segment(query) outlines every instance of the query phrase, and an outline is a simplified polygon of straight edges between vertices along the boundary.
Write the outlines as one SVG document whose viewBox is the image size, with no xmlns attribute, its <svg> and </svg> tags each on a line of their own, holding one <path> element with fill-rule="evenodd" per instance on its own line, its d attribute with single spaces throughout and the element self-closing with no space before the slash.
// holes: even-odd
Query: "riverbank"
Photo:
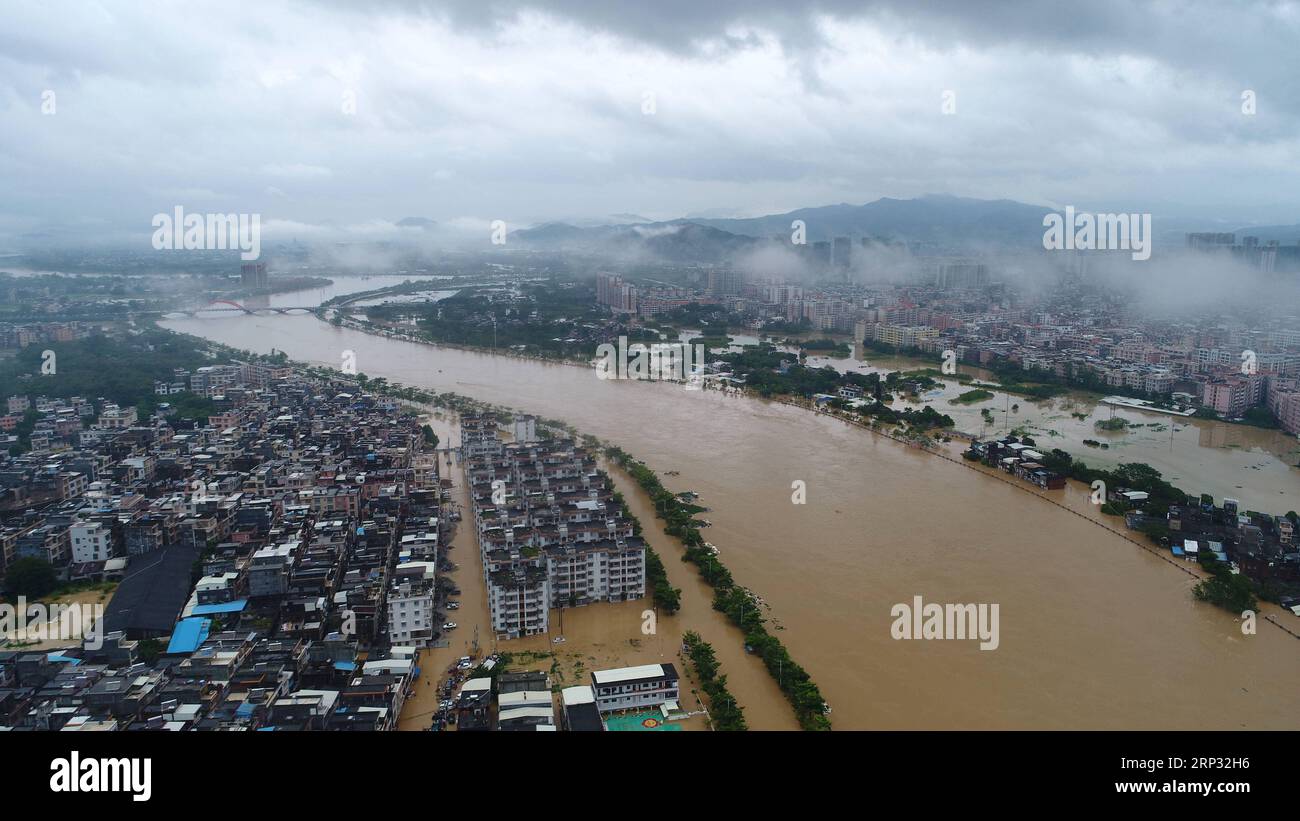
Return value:
<svg viewBox="0 0 1300 821">
<path fill-rule="evenodd" d="M 907 437 L 898 436 L 884 429 L 874 421 L 868 422 L 839 410 L 823 407 L 806 400 L 786 394 L 764 397 L 747 387 L 721 386 L 707 382 L 702 387 L 742 396 L 751 399 L 764 399 L 815 413 L 828 414 L 854 425 L 886 437 L 896 442 L 934 454 L 940 443 L 931 438 L 932 431 L 909 428 Z M 1105 528 L 1129 542 L 1139 546 L 1166 562 L 1181 569 L 1195 578 L 1203 579 L 1205 574 L 1193 571 L 1156 546 L 1133 538 L 1126 532 L 1085 516 L 1088 520 Z M 409 397 L 413 389 L 398 384 L 383 386 L 395 395 Z M 1286 626 L 1274 616 L 1269 621 L 1290 634 L 1295 634 L 1296 629 Z M 1012 482 L 1001 475 L 996 475 L 1000 481 L 1006 481 L 1023 490 L 1027 490 L 1023 482 Z M 943 457 L 969 468 L 973 466 L 966 460 L 953 460 L 951 456 Z M 558 362 L 583 367 L 590 367 L 590 363 Z M 554 422 L 564 427 L 571 433 L 575 433 L 573 427 L 562 422 Z M 653 557 L 654 570 L 659 571 L 663 564 Z M 419 343 L 435 347 L 449 347 L 438 343 L 425 342 Z M 500 355 L 479 349 L 468 348 L 476 352 L 491 355 Z M 951 434 L 969 439 L 974 435 L 966 433 Z M 361 327 L 353 329 L 365 333 L 370 332 Z M 534 358 L 520 355 L 515 358 L 530 359 Z M 516 409 L 506 408 L 512 412 L 521 412 Z M 377 334 L 390 338 L 389 334 Z M 423 399 L 434 399 L 425 395 Z M 945 435 L 943 442 L 949 441 Z M 885 424 L 893 424 L 887 420 Z"/>
<path fill-rule="evenodd" d="M 909 438 L 901 437 L 882 429 L 879 425 L 867 423 L 832 409 L 820 408 L 805 400 L 786 394 L 781 394 L 769 397 L 758 396 L 754 390 L 744 387 L 716 387 L 706 383 L 703 387 L 737 393 L 751 399 L 766 399 L 805 410 L 821 413 L 828 413 L 852 424 L 879 434 L 899 443 L 933 453 L 938 444 L 929 437 L 928 432 L 915 433 Z M 1151 553 L 1170 565 L 1177 567 L 1198 580 L 1205 578 L 1199 567 L 1193 571 L 1156 546 L 1134 538 L 1125 532 L 1086 516 L 1085 518 Z M 1269 614 L 1268 621 L 1289 634 L 1297 635 L 1296 629 L 1286 625 L 1278 618 L 1278 614 Z M 589 367 L 589 363 L 563 362 L 559 363 Z M 966 467 L 972 467 L 966 460 L 955 460 Z M 970 439 L 972 434 L 954 434 Z M 1012 485 L 1027 490 L 1021 482 Z M 994 477 L 1002 481 L 1010 481 L 999 475 Z M 435 346 L 439 343 L 424 343 Z M 1079 516 L 1078 511 L 1070 511 Z M 477 351 L 481 353 L 490 353 L 486 351 Z M 943 456 L 951 460 L 952 456 Z"/>
<path fill-rule="evenodd" d="M 509 653 L 511 670 L 540 670 L 548 673 L 553 689 L 590 683 L 590 671 L 676 660 L 685 675 L 681 705 L 689 711 L 704 713 L 703 685 L 684 663 L 684 636 L 693 632 L 713 644 L 718 664 L 729 674 L 727 685 L 752 728 L 768 730 L 798 730 L 798 725 L 774 682 L 767 677 L 758 658 L 743 651 L 743 636 L 712 608 L 711 590 L 681 561 L 664 561 L 668 583 L 679 591 L 679 609 L 672 613 L 655 611 L 653 633 L 644 633 L 647 600 L 556 609 L 551 612 L 549 633 L 498 642 L 491 629 L 485 585 L 462 466 L 454 465 L 449 454 L 441 454 L 440 471 L 453 481 L 453 498 L 463 514 L 447 555 L 458 564 L 451 576 L 462 590 L 455 619 L 458 623 L 447 648 L 426 648 L 420 651 L 421 680 L 404 707 L 399 726 L 402 730 L 424 730 L 437 712 L 440 686 L 450 665 L 461 656 L 481 657 L 491 652 Z M 459 441 L 459 413 L 468 409 L 493 412 L 511 410 L 461 397 L 440 397 L 457 408 L 426 405 L 427 419 L 442 442 L 449 444 Z M 648 495 L 616 464 L 602 457 L 599 462 L 631 515 L 641 522 L 654 521 L 654 506 Z M 661 555 L 678 554 L 667 535 L 643 527 L 641 535 L 650 551 Z M 703 715 L 674 724 L 688 730 L 707 728 Z"/>
<path fill-rule="evenodd" d="M 1193 479 L 1199 492 L 1240 499 L 1249 509 L 1284 511 L 1300 508 L 1300 440 L 1279 430 L 1238 423 L 1194 417 L 1163 416 L 1179 424 L 1135 422 L 1124 431 L 1105 436 L 1107 449 L 1094 451 L 1092 461 L 1102 466 L 1116 467 L 1127 462 L 1141 462 L 1152 465 L 1171 481 Z M 1106 419 L 1103 410 L 1142 417 L 1156 412 L 1148 408 L 1111 406 L 1102 402 L 1106 395 L 1077 388 L 1064 388 L 1048 399 L 997 381 L 994 373 L 942 375 L 932 360 L 882 354 L 885 363 L 869 364 L 855 353 L 853 360 L 826 358 L 808 362 L 809 367 L 830 366 L 842 373 L 886 372 L 920 369 L 942 380 L 940 389 L 898 406 L 897 413 L 914 404 L 919 411 L 931 404 L 941 407 L 958 429 L 977 431 L 993 426 L 1026 431 L 1041 441 L 1046 437 L 1062 440 L 1066 450 L 1088 447 L 1097 436 L 1094 422 Z M 354 323 L 353 331 L 437 349 L 452 349 L 519 360 L 591 369 L 591 361 L 539 356 L 508 350 L 442 344 L 386 330 L 369 323 Z M 999 392 L 993 399 L 973 402 L 951 402 L 973 387 Z M 1031 400 L 1022 407 L 1012 403 L 1011 396 Z"/>
<path fill-rule="evenodd" d="M 764 594 L 777 633 L 822 689 L 838 729 L 1079 729 L 1300 728 L 1300 697 L 1290 685 L 1300 674 L 1292 637 L 1268 628 L 1243 637 L 1239 619 L 1191 598 L 1193 579 L 1115 535 L 1048 505 L 1026 504 L 1021 490 L 1002 482 L 975 481 L 957 464 L 864 432 L 823 414 L 719 391 L 691 391 L 675 384 L 598 380 L 588 368 L 553 368 L 520 359 L 407 343 L 329 325 L 314 318 L 274 316 L 169 320 L 165 326 L 264 354 L 272 350 L 337 371 L 340 350 L 355 351 L 360 369 L 433 395 L 454 392 L 564 420 L 635 455 L 663 476 L 671 491 L 698 491 L 709 508 L 709 535 L 739 583 Z M 992 653 L 961 642 L 897 642 L 890 636 L 891 606 L 919 595 L 938 602 L 999 602 L 1002 642 Z M 1160 469 L 1168 476 L 1211 475 L 1214 466 L 1261 462 L 1259 454 L 1214 448 L 1227 426 L 1198 425 L 1177 436 L 1176 460 L 1196 463 L 1184 471 Z M 781 717 L 793 727 L 793 716 L 758 660 L 724 636 L 704 636 L 719 651 L 739 654 L 722 662 L 750 727 L 765 728 L 742 684 L 769 686 Z M 1266 470 L 1236 480 L 1232 470 L 1218 479 L 1231 496 L 1233 485 L 1254 483 L 1263 508 L 1285 483 Z M 668 571 L 705 589 L 694 569 L 668 559 Z M 1197 700 L 1166 698 L 1189 681 L 1197 682 Z M 1063 502 L 1087 512 L 1085 493 L 1071 486 Z M 791 483 L 806 482 L 807 504 L 791 504 Z M 1169 430 L 1159 451 L 1168 457 Z M 738 665 L 757 664 L 751 677 Z"/>
<path fill-rule="evenodd" d="M 1198 581 L 1206 580 L 1209 576 L 1199 565 L 1178 561 L 1166 550 L 1148 540 L 1135 539 L 1127 530 L 1115 528 L 1106 522 L 1083 513 L 1048 496 L 1052 491 L 1044 490 L 1022 480 L 1010 477 L 1002 471 L 964 459 L 930 446 L 896 436 L 875 426 L 839 412 L 812 407 L 808 404 L 788 399 L 774 399 L 782 404 L 833 417 L 848 424 L 957 464 L 1021 490 L 1108 531 L 1143 550 Z M 1283 615 L 1295 618 L 1293 613 L 1267 602 L 1268 610 L 1260 609 L 1265 620 L 1295 638 L 1300 639 L 1300 623 L 1294 626 L 1286 623 Z M 1066 481 L 1086 488 L 1072 478 Z"/>
</svg>

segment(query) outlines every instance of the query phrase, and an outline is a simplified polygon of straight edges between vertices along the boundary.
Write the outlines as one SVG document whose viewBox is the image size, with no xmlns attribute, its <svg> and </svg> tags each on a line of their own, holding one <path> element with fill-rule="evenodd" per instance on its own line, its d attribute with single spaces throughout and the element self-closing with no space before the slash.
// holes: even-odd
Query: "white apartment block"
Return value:
<svg viewBox="0 0 1300 821">
<path fill-rule="evenodd" d="M 433 588 L 412 582 L 404 582 L 391 589 L 388 596 L 388 636 L 392 644 L 425 647 L 432 639 L 435 628 L 434 619 Z"/>
<path fill-rule="evenodd" d="M 634 544 L 606 541 L 583 544 L 572 543 L 546 548 L 545 555 L 552 605 L 556 607 L 569 606 L 590 601 L 624 601 L 642 598 L 645 590 L 645 553 L 643 545 L 638 541 Z"/>
<path fill-rule="evenodd" d="M 387 596 L 387 631 L 391 645 L 398 646 L 427 647 L 438 629 L 435 619 L 434 595 L 436 575 L 436 557 L 430 557 L 431 561 L 401 561 L 394 570 L 394 582 Z"/>
<path fill-rule="evenodd" d="M 551 441 L 500 446 L 494 422 L 483 416 L 462 419 L 462 444 L 468 457 L 466 473 L 470 487 L 494 635 L 505 639 L 547 632 L 550 609 L 639 599 L 645 596 L 645 543 L 634 535 L 634 526 L 612 506 L 612 491 L 590 455 L 569 441 Z M 517 435 L 530 433 L 516 421 Z"/>
<path fill-rule="evenodd" d="M 679 677 L 673 664 L 652 664 L 592 672 L 591 679 L 598 709 L 602 713 L 635 710 L 655 709 L 671 702 L 675 708 L 679 695 Z"/>
<path fill-rule="evenodd" d="M 525 561 L 492 565 L 498 569 L 488 571 L 488 592 L 490 616 L 494 634 L 501 638 L 514 638 L 548 632 L 549 627 L 550 583 L 545 570 L 533 563 Z"/>
<path fill-rule="evenodd" d="M 73 563 L 88 563 L 106 561 L 112 557 L 112 539 L 110 529 L 100 522 L 80 522 L 71 526 L 70 535 Z"/>
</svg>

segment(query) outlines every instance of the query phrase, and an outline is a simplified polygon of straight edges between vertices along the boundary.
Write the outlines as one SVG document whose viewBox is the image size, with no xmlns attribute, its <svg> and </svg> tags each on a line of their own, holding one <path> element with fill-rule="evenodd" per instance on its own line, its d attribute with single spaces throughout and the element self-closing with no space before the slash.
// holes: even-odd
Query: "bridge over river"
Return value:
<svg viewBox="0 0 1300 821">
<path fill-rule="evenodd" d="M 175 308 L 162 312 L 162 316 L 167 318 L 198 317 L 214 313 L 241 313 L 246 315 L 295 314 L 311 314 L 318 310 L 319 306 L 277 306 L 264 305 L 250 306 L 231 300 L 222 299 L 213 301 L 200 307 L 188 308 Z M 348 311 L 347 305 L 331 306 L 336 310 Z"/>
</svg>

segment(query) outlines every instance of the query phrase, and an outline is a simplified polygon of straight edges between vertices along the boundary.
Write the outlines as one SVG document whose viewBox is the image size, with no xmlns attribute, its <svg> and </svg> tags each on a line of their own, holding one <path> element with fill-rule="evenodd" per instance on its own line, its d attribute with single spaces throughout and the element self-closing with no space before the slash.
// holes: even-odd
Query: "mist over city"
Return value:
<svg viewBox="0 0 1300 821">
<path fill-rule="evenodd" d="M 434 0 L 12 2 L 0 23 L 0 730 L 31 741 L 3 748 L 53 795 L 185 806 L 272 754 L 254 741 L 206 747 L 201 732 L 310 733 L 274 753 L 296 800 L 337 810 L 313 760 L 349 761 L 348 781 L 432 797 L 460 766 L 518 751 L 507 732 L 557 732 L 546 775 L 609 747 L 602 732 L 714 732 L 827 783 L 835 736 L 849 731 L 878 792 L 1022 795 L 1039 786 L 1089 799 L 1125 792 L 1286 795 L 1284 766 L 1300 713 L 1300 5 L 1297 1 L 1049 2 Z M 961 740 L 1010 769 L 931 767 L 934 746 Z M 692 780 L 714 767 L 681 735 L 673 767 Z M 1007 731 L 1035 730 L 1032 761 Z M 165 754 L 156 732 L 198 739 Z M 810 732 L 809 755 L 791 755 L 791 732 Z M 342 731 L 382 733 L 363 751 Z M 71 730 L 108 740 L 65 745 Z"/>
</svg>

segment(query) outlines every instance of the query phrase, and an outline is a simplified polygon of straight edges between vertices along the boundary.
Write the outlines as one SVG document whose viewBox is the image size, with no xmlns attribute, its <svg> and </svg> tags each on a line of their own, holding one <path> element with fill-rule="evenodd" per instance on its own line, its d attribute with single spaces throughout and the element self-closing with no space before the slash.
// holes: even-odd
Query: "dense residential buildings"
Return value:
<svg viewBox="0 0 1300 821">
<path fill-rule="evenodd" d="M 313 378 L 286 368 L 235 363 L 202 368 L 192 374 L 225 397 L 222 411 L 205 422 L 136 418 L 135 409 L 105 405 L 95 427 L 103 434 L 85 442 L 70 434 L 62 448 L 0 456 L 0 485 L 9 504 L 0 534 L 0 572 L 22 558 L 48 563 L 63 581 L 121 579 L 102 615 L 101 641 L 71 641 L 56 653 L 0 649 L 0 728 L 137 730 L 391 730 L 415 681 L 415 651 L 440 637 L 444 604 L 437 564 L 444 520 L 439 474 L 414 416 L 397 411 L 392 400 L 360 391 L 352 380 Z M 66 401 L 10 397 L 6 407 L 59 410 Z M 521 720 L 543 724 L 543 715 L 520 715 Z"/>
<path fill-rule="evenodd" d="M 463 418 L 461 448 L 465 458 L 494 634 L 505 640 L 548 631 L 550 609 L 639 599 L 645 596 L 645 545 L 615 502 L 608 478 L 596 468 L 595 459 L 569 440 L 517 441 L 507 444 L 498 436 L 496 420 L 485 415 Z"/>
<path fill-rule="evenodd" d="M 1295 548 L 1295 513 L 1275 515 L 1240 510 L 1239 500 L 1226 497 L 1218 508 L 1208 494 L 1197 497 L 1181 497 L 1163 513 L 1150 507 L 1150 493 L 1120 486 L 1106 488 L 1105 501 L 1116 515 L 1123 515 L 1129 529 L 1143 530 L 1154 521 L 1167 528 L 1168 535 L 1159 536 L 1159 546 L 1170 551 L 1174 557 L 1197 561 L 1199 551 L 1207 545 L 1219 561 L 1232 563 L 1235 569 L 1262 584 L 1294 585 L 1300 582 L 1300 553 Z M 966 459 L 997 469 L 1044 490 L 1057 490 L 1066 486 L 1066 477 L 1047 465 L 1068 465 L 1061 452 L 1037 450 L 1033 442 L 1011 436 L 996 440 L 972 441 L 964 455 Z"/>
<path fill-rule="evenodd" d="M 596 274 L 596 285 L 597 303 L 608 308 L 613 313 L 617 314 L 634 313 L 638 311 L 638 294 L 636 286 L 626 282 L 622 276 L 601 272 Z"/>
<path fill-rule="evenodd" d="M 857 247 L 839 237 L 823 244 L 799 245 L 779 236 L 771 242 L 803 260 L 812 275 L 786 277 L 749 272 L 741 276 L 723 263 L 683 269 L 678 286 L 664 273 L 638 280 L 637 318 L 652 328 L 677 322 L 690 329 L 704 321 L 774 334 L 773 342 L 791 331 L 852 335 L 853 342 L 936 360 L 951 351 L 957 362 L 1002 372 L 1021 372 L 1026 380 L 1045 379 L 1065 385 L 1149 400 L 1232 421 L 1246 420 L 1300 434 L 1295 407 L 1300 364 L 1300 318 L 1282 311 L 1269 316 L 1183 316 L 1160 302 L 1147 306 L 1123 290 L 1092 281 L 1091 252 L 1075 252 L 1046 262 L 1057 266 L 1059 279 L 1032 289 L 1019 288 L 1025 278 L 1006 279 L 1005 268 L 994 257 L 925 255 L 898 267 L 907 273 L 873 282 L 870 263 L 873 251 L 903 252 L 904 248 L 863 238 L 857 258 L 838 252 Z M 1214 254 L 1258 269 L 1264 277 L 1284 281 L 1300 268 L 1300 245 L 1284 245 L 1231 234 L 1189 234 L 1187 255 Z M 597 303 L 608 306 L 616 289 L 629 284 L 624 275 L 605 272 L 596 276 Z M 1175 305 L 1180 297 L 1175 288 L 1166 298 Z"/>
<path fill-rule="evenodd" d="M 21 324 L 0 323 L 0 349 L 21 349 L 34 345 L 55 342 L 65 342 L 86 338 L 93 333 L 95 326 L 90 323 L 70 321 L 68 322 L 25 323 Z M 16 409 L 12 404 L 8 409 L 12 412 Z M 26 410 L 25 405 L 19 410 Z"/>
</svg>

